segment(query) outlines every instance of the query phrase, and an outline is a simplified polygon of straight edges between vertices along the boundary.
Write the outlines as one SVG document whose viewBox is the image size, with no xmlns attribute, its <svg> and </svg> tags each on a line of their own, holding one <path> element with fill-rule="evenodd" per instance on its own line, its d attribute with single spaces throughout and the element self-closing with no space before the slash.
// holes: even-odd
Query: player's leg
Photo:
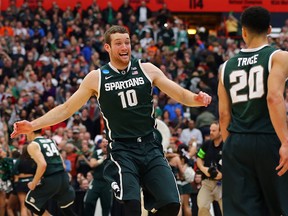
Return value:
<svg viewBox="0 0 288 216">
<path fill-rule="evenodd" d="M 57 193 L 53 198 L 57 201 L 57 203 L 60 208 L 62 213 L 66 216 L 77 216 L 77 215 L 74 211 L 72 205 L 74 203 L 75 197 L 75 192 L 73 188 L 70 184 L 69 181 L 69 177 L 67 173 L 64 172 L 60 174 L 59 177 L 60 188 Z"/>
<path fill-rule="evenodd" d="M 100 189 L 100 198 L 102 210 L 102 216 L 109 216 L 112 204 L 112 195 L 113 197 L 112 191 L 110 185 L 106 182 L 101 182 Z"/>
<path fill-rule="evenodd" d="M 110 154 L 110 160 L 105 161 L 104 177 L 111 187 L 115 197 L 118 201 L 124 204 L 125 215 L 141 216 L 140 190 L 139 175 L 137 167 L 130 158 L 128 151 L 124 151 L 118 150 L 120 151 L 112 152 Z"/>
<path fill-rule="evenodd" d="M 34 203 L 28 202 L 25 201 L 25 204 L 26 208 L 30 210 L 33 214 L 38 215 L 43 215 L 46 210 L 44 208 L 40 208 L 40 209 L 36 206 L 32 204 Z M 49 213 L 48 215 L 50 215 Z"/>
<path fill-rule="evenodd" d="M 89 188 L 86 193 L 84 199 L 84 215 L 90 216 L 94 216 L 96 205 L 99 195 L 99 191 L 97 185 L 97 183 L 95 179 L 93 179 L 89 186 Z"/>
<path fill-rule="evenodd" d="M 153 160 L 154 165 L 147 169 L 148 170 L 143 178 L 143 182 L 144 204 L 146 209 L 150 211 L 156 216 L 177 216 L 180 208 L 180 199 L 177 185 L 173 174 L 167 162 L 163 158 L 159 157 Z"/>
<path fill-rule="evenodd" d="M 280 158 L 279 154 L 280 142 L 276 135 L 262 135 L 258 137 L 258 150 L 256 154 L 257 158 L 258 158 L 257 162 L 256 171 L 259 177 L 259 183 L 262 189 L 262 193 L 265 198 L 266 204 L 267 205 L 271 215 L 288 215 L 288 183 L 287 185 L 288 179 L 288 173 L 280 177 L 277 175 L 277 171 L 274 169 L 278 166 Z"/>
<path fill-rule="evenodd" d="M 257 151 L 255 143 L 256 135 L 240 134 L 232 134 L 232 132 L 225 142 L 222 155 L 223 164 L 222 168 L 223 178 L 223 211 L 224 215 L 240 216 L 245 215 L 262 216 L 266 214 L 265 209 L 265 204 L 257 175 L 255 171 L 255 151 Z"/>
<path fill-rule="evenodd" d="M 56 175 L 55 180 L 53 177 L 45 178 L 41 180 L 41 184 L 37 185 L 35 189 L 32 191 L 30 190 L 27 194 L 25 200 L 25 206 L 36 215 L 40 215 L 44 214 L 45 210 L 45 206 L 47 202 L 55 193 L 58 189 L 59 188 L 59 184 L 55 184 L 55 182 L 58 182 L 58 179 Z M 49 215 L 48 211 L 45 214 Z"/>
</svg>

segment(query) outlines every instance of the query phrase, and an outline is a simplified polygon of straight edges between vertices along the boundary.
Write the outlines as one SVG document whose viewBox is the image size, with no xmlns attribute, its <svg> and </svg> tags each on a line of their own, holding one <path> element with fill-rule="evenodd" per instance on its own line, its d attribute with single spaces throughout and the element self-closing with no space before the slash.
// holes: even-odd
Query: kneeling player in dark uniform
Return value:
<svg viewBox="0 0 288 216">
<path fill-rule="evenodd" d="M 41 129 L 28 135 L 29 141 L 33 141 L 28 145 L 28 152 L 32 159 L 36 162 L 37 166 L 36 172 L 32 181 L 28 183 L 29 191 L 26 197 L 25 202 L 26 207 L 31 210 L 34 214 L 39 215 L 50 215 L 46 209 L 45 211 L 45 205 L 49 199 L 54 199 L 57 203 L 61 210 L 64 215 L 70 216 L 77 215 L 73 212 L 71 204 L 72 205 L 75 197 L 75 193 L 72 187 L 69 183 L 69 179 L 68 174 L 64 171 L 64 167 L 62 159 L 56 145 L 53 140 L 42 137 L 40 133 Z"/>
</svg>

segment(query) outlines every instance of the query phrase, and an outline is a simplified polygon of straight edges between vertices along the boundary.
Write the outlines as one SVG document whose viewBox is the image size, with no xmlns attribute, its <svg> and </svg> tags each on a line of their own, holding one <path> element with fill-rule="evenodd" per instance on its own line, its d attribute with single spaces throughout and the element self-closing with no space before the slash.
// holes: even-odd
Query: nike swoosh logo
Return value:
<svg viewBox="0 0 288 216">
<path fill-rule="evenodd" d="M 105 80 L 107 80 L 113 77 L 113 75 L 109 76 L 107 76 L 106 75 Z"/>
</svg>

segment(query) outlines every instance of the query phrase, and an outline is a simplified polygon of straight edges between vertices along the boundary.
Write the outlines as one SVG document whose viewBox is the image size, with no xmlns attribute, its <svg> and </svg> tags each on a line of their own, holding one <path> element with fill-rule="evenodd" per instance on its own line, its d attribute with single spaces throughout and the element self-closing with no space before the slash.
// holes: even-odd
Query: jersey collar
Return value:
<svg viewBox="0 0 288 216">
<path fill-rule="evenodd" d="M 111 68 L 116 72 L 120 74 L 121 72 L 110 63 L 112 62 L 110 62 L 108 63 Z M 131 61 L 129 61 L 129 62 L 126 73 L 130 70 L 131 65 Z"/>
</svg>

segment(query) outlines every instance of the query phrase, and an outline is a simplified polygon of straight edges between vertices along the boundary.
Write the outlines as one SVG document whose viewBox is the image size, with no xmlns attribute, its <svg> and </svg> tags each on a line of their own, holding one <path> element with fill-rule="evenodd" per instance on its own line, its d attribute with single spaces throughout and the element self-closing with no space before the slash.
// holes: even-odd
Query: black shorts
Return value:
<svg viewBox="0 0 288 216">
<path fill-rule="evenodd" d="M 283 176 L 279 177 L 275 169 L 279 163 L 279 149 L 281 144 L 278 138 L 275 134 L 239 134 L 231 133 L 225 142 L 223 149 L 222 166 L 223 180 L 223 207 L 224 215 L 242 216 L 243 215 L 253 216 L 274 215 L 288 215 L 288 171 Z"/>
<path fill-rule="evenodd" d="M 69 183 L 69 178 L 67 173 L 63 171 L 54 175 L 51 175 L 42 179 L 40 184 L 36 186 L 36 188 L 32 191 L 30 190 L 27 195 L 25 201 L 28 205 L 33 206 L 37 211 L 41 211 L 43 207 L 44 207 L 48 200 L 52 199 L 55 200 L 60 208 L 65 208 L 72 204 L 73 204 L 75 197 L 75 192 L 71 185 Z"/>
<path fill-rule="evenodd" d="M 133 142 L 125 141 L 117 141 L 110 143 L 109 147 L 110 155 L 110 160 L 107 160 L 104 170 L 104 177 L 109 182 L 116 182 L 120 189 L 119 193 L 114 193 L 116 198 L 119 200 L 140 200 L 141 186 L 144 194 L 144 204 L 146 209 L 150 210 L 154 208 L 157 209 L 169 203 L 180 203 L 178 188 L 170 166 L 164 156 L 161 142 L 153 134 L 143 139 L 136 140 Z"/>
</svg>

